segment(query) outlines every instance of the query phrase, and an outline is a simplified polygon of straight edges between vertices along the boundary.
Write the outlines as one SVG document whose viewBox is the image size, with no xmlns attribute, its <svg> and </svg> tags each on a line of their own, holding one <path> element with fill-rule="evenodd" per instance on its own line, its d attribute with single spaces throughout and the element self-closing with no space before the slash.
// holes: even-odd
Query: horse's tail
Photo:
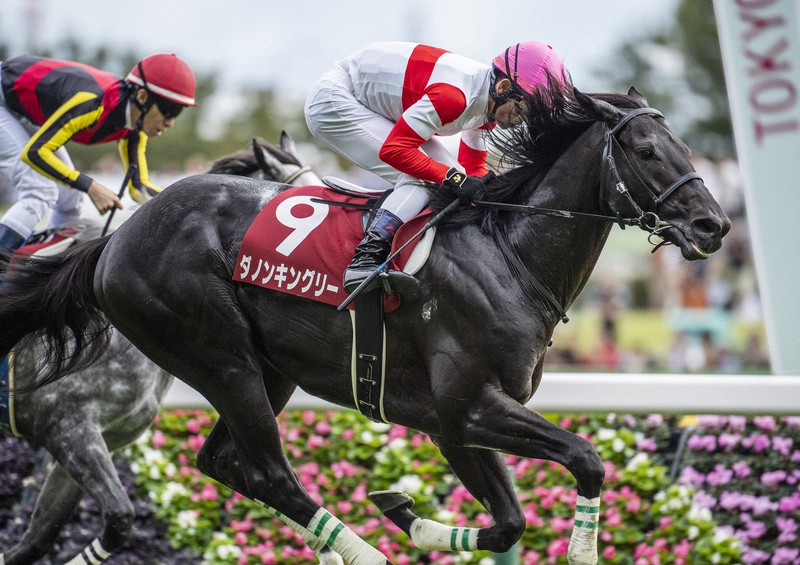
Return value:
<svg viewBox="0 0 800 565">
<path fill-rule="evenodd" d="M 33 384 L 14 389 L 16 393 L 29 392 L 55 381 L 68 374 L 85 368 L 97 360 L 107 346 L 110 338 L 110 324 L 99 307 L 94 291 L 93 280 L 98 261 L 111 236 L 107 236 L 70 247 L 62 253 L 47 257 L 34 257 L 16 256 L 2 259 L 1 273 L 5 269 L 5 275 L 0 281 L 0 358 L 5 357 L 20 341 L 26 346 L 34 345 L 40 348 L 38 372 L 39 376 Z"/>
</svg>

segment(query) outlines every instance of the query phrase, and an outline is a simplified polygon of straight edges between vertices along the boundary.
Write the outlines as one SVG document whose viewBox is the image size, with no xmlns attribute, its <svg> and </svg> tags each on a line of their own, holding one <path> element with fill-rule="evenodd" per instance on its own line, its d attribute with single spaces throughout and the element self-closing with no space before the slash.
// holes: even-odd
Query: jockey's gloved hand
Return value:
<svg viewBox="0 0 800 565">
<path fill-rule="evenodd" d="M 486 190 L 486 186 L 483 180 L 477 177 L 468 175 L 452 167 L 448 171 L 442 184 L 447 187 L 453 190 L 463 205 L 468 205 L 475 200 L 480 200 L 484 197 Z"/>
</svg>

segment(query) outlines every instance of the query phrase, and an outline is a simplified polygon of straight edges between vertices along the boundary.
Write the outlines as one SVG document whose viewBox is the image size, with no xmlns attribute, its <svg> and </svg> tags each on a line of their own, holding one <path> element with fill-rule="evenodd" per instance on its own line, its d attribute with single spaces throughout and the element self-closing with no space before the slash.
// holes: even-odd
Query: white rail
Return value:
<svg viewBox="0 0 800 565">
<path fill-rule="evenodd" d="M 753 375 L 664 374 L 574 373 L 546 373 L 538 390 L 527 406 L 535 411 L 543 413 L 572 412 L 674 413 L 691 414 L 747 414 L 800 415 L 800 376 Z M 207 401 L 195 391 L 177 379 L 165 399 L 164 407 L 209 407 Z M 342 409 L 298 390 L 290 401 L 289 408 L 328 409 Z"/>
</svg>

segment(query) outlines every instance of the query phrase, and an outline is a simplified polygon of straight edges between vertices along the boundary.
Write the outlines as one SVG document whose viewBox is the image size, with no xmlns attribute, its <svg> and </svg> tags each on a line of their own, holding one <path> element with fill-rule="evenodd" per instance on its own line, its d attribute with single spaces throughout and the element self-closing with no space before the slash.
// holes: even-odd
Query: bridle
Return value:
<svg viewBox="0 0 800 565">
<path fill-rule="evenodd" d="M 636 202 L 628 190 L 618 171 L 613 153 L 616 146 L 631 170 L 650 195 L 657 209 L 675 190 L 691 180 L 702 179 L 696 171 L 688 172 L 680 177 L 660 193 L 656 193 L 642 177 L 621 146 L 616 136 L 626 124 L 638 116 L 649 115 L 656 117 L 664 117 L 659 110 L 647 107 L 635 109 L 624 115 L 613 127 L 605 123 L 605 145 L 603 151 L 602 179 L 611 178 L 617 191 L 625 197 L 637 215 L 633 217 L 624 217 L 618 211 L 614 216 L 544 208 L 534 206 L 484 201 L 475 201 L 475 206 L 507 211 L 567 218 L 582 217 L 617 223 L 623 230 L 627 226 L 638 226 L 649 233 L 650 237 L 657 235 L 673 225 L 660 219 L 656 212 L 646 212 Z M 599 193 L 600 203 L 604 205 L 605 181 Z M 656 245 L 654 251 L 667 243 L 665 239 Z"/>
<path fill-rule="evenodd" d="M 639 108 L 633 110 L 621 118 L 614 127 L 609 127 L 606 122 L 605 138 L 606 142 L 603 152 L 603 179 L 613 177 L 614 187 L 621 195 L 625 196 L 628 202 L 638 215 L 634 222 L 627 225 L 638 225 L 652 235 L 660 235 L 661 231 L 673 225 L 668 222 L 663 222 L 655 212 L 645 212 L 635 201 L 628 190 L 617 169 L 613 154 L 614 146 L 618 147 L 629 168 L 652 198 L 656 209 L 677 189 L 691 180 L 702 180 L 701 176 L 695 171 L 689 172 L 681 176 L 662 192 L 656 193 L 642 177 L 627 155 L 622 149 L 616 135 L 628 122 L 640 115 L 649 115 L 663 118 L 663 114 L 655 108 Z M 605 185 L 604 183 L 600 192 L 601 205 L 602 204 Z"/>
</svg>

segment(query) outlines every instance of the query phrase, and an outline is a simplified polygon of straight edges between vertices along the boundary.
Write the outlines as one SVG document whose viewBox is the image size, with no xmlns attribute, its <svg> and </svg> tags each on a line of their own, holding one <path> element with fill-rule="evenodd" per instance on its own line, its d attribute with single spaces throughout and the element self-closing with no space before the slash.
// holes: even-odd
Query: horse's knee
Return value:
<svg viewBox="0 0 800 565">
<path fill-rule="evenodd" d="M 102 548 L 109 552 L 113 552 L 124 544 L 129 538 L 131 534 L 135 517 L 135 509 L 128 499 L 127 502 L 118 508 L 112 510 L 108 510 L 104 513 L 105 529 L 101 542 Z"/>
<path fill-rule="evenodd" d="M 578 482 L 579 493 L 589 497 L 598 496 L 605 477 L 605 469 L 602 460 L 593 445 L 588 441 L 578 436 L 575 437 L 579 440 L 569 449 L 567 461 L 567 467 L 575 477 Z"/>
</svg>

